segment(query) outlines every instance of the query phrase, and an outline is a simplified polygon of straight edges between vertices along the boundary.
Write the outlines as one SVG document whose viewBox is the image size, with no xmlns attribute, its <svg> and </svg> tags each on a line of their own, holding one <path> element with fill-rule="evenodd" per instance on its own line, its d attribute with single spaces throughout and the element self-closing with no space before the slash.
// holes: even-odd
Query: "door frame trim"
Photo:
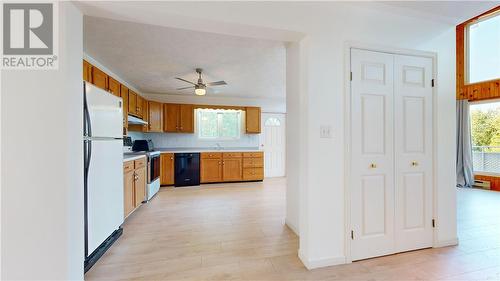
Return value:
<svg viewBox="0 0 500 281">
<path fill-rule="evenodd" d="M 352 244 L 351 233 L 351 196 L 350 177 L 351 173 L 350 169 L 351 159 L 351 117 L 350 119 L 351 111 L 351 79 L 350 75 L 351 71 L 351 50 L 355 49 L 400 55 L 423 57 L 432 59 L 432 78 L 437 82 L 437 58 L 438 56 L 436 52 L 432 52 L 392 47 L 374 44 L 369 44 L 353 41 L 347 41 L 344 45 L 344 143 L 344 197 L 344 212 L 345 232 L 344 230 L 345 263 L 351 263 L 352 259 L 351 242 Z M 437 211 L 437 192 L 436 188 L 437 184 L 437 119 L 437 87 L 432 87 L 433 114 L 432 121 L 433 126 L 432 147 L 432 169 L 433 173 L 432 182 L 432 204 L 433 208 L 432 213 L 433 218 L 436 219 Z M 437 247 L 437 233 L 438 225 L 433 230 L 433 247 Z"/>
</svg>

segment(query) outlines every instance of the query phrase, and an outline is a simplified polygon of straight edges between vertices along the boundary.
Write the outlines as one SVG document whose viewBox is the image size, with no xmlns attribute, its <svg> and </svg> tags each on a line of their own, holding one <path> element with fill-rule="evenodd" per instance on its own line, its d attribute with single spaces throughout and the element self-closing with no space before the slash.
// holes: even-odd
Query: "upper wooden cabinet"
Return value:
<svg viewBox="0 0 500 281">
<path fill-rule="evenodd" d="M 91 82 L 91 66 L 87 61 L 83 60 L 83 79 L 84 81 Z"/>
<path fill-rule="evenodd" d="M 121 89 L 120 91 L 123 102 L 123 125 L 126 130 L 128 127 L 128 118 L 129 100 L 129 89 L 125 86 L 121 84 L 121 86 L 120 84 Z"/>
<path fill-rule="evenodd" d="M 160 184 L 163 185 L 173 185 L 174 183 L 174 154 L 172 153 L 162 153 L 160 157 Z"/>
<path fill-rule="evenodd" d="M 164 110 L 163 114 L 164 118 L 164 132 L 190 133 L 194 133 L 194 106 L 190 104 L 164 104 Z"/>
<path fill-rule="evenodd" d="M 130 115 L 138 116 L 137 115 L 137 94 L 133 91 L 129 89 L 128 100 L 128 111 Z"/>
<path fill-rule="evenodd" d="M 145 108 L 145 99 L 143 99 L 140 95 L 136 94 L 136 114 L 137 116 L 142 118 L 144 116 Z"/>
<path fill-rule="evenodd" d="M 148 123 L 149 121 L 148 127 L 148 131 L 153 132 L 163 132 L 163 111 L 162 104 L 158 102 L 149 101 L 148 104 Z"/>
<path fill-rule="evenodd" d="M 249 134 L 257 134 L 261 133 L 261 111 L 260 107 L 246 107 L 245 110 L 246 114 L 245 118 L 246 122 L 246 133 Z"/>
<path fill-rule="evenodd" d="M 91 70 L 91 83 L 98 87 L 107 91 L 108 89 L 108 78 L 109 78 L 107 74 L 96 67 L 92 65 Z"/>
<path fill-rule="evenodd" d="M 108 77 L 108 91 L 114 95 L 118 97 L 120 97 L 121 96 L 120 91 L 121 85 L 118 81 L 111 77 Z"/>
</svg>

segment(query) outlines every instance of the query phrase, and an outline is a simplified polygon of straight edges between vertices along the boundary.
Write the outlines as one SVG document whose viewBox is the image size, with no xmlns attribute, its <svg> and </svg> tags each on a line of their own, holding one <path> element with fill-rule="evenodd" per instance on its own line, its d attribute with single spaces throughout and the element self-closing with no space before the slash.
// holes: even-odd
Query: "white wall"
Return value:
<svg viewBox="0 0 500 281">
<path fill-rule="evenodd" d="M 68 2 L 59 2 L 59 23 L 59 69 L 48 71 L 1 71 L 2 89 L 1 117 L 2 134 L 1 147 L 2 152 L 1 165 L 2 169 L 1 212 L 2 231 L 1 236 L 2 280 L 83 280 L 83 153 L 82 144 L 83 104 L 82 69 L 81 65 L 82 53 L 82 15 L 74 5 Z"/>
<path fill-rule="evenodd" d="M 307 35 L 301 43 L 300 51 L 305 59 L 300 63 L 301 77 L 305 82 L 304 90 L 300 89 L 304 100 L 296 99 L 287 102 L 289 120 L 294 118 L 290 111 L 299 106 L 306 106 L 300 119 L 306 124 L 300 134 L 307 137 L 302 143 L 289 145 L 289 150 L 298 149 L 305 155 L 304 163 L 308 165 L 299 171 L 300 191 L 300 256 L 307 267 L 315 267 L 343 263 L 346 257 L 344 199 L 344 101 L 344 45 L 348 40 L 397 48 L 419 49 L 438 53 L 438 97 L 437 112 L 439 121 L 437 130 L 439 134 L 437 168 L 438 185 L 437 234 L 437 246 L 456 242 L 455 158 L 453 153 L 455 120 L 455 90 L 453 84 L 455 69 L 454 62 L 448 58 L 454 54 L 455 41 L 452 35 L 452 25 L 426 19 L 406 16 L 404 11 L 398 14 L 387 11 L 364 2 L 348 3 L 263 3 L 174 3 L 162 4 L 166 12 L 191 17 L 195 20 L 206 19 L 215 21 L 222 18 L 226 24 L 236 24 L 297 31 Z M 333 139 L 319 139 L 320 125 L 330 125 L 333 130 Z M 188 27 L 194 30 L 194 23 Z M 287 94 L 292 92 L 287 88 Z M 293 122 L 287 122 L 291 127 Z"/>
</svg>

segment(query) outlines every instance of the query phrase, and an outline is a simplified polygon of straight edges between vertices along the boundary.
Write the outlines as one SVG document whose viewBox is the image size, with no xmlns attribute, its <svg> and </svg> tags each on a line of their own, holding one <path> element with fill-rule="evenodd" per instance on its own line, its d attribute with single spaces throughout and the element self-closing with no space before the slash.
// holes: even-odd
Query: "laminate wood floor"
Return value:
<svg viewBox="0 0 500 281">
<path fill-rule="evenodd" d="M 260 183 L 245 183 L 204 185 L 200 188 L 162 188 L 154 200 L 135 211 L 124 224 L 124 234 L 85 276 L 85 280 L 372 280 L 500 280 L 500 193 L 473 189 L 462 189 L 458 190 L 459 246 L 422 250 L 366 260 L 347 264 L 308 271 L 297 258 L 298 237 L 284 225 L 285 209 L 285 179 L 270 179 Z"/>
</svg>

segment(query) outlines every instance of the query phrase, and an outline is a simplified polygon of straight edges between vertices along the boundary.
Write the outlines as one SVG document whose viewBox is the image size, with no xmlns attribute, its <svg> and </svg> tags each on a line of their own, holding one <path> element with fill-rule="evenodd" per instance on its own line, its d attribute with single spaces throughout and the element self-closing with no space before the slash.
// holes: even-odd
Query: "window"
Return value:
<svg viewBox="0 0 500 281">
<path fill-rule="evenodd" d="M 471 128 L 472 145 L 473 155 L 473 167 L 474 171 L 488 172 L 493 173 L 500 173 L 500 101 L 494 102 L 471 104 L 470 108 Z"/>
<path fill-rule="evenodd" d="M 230 140 L 239 139 L 241 134 L 241 111 L 237 110 L 224 110 L 202 109 L 197 109 L 197 118 L 199 138 L 203 139 L 224 140 Z"/>
<path fill-rule="evenodd" d="M 274 117 L 272 117 L 268 118 L 265 122 L 265 126 L 280 126 L 281 124 L 281 123 L 279 119 Z"/>
<path fill-rule="evenodd" d="M 496 79 L 500 78 L 500 13 L 495 13 L 493 14 L 470 24 L 467 27 L 467 79 L 469 83 L 473 83 Z"/>
</svg>

